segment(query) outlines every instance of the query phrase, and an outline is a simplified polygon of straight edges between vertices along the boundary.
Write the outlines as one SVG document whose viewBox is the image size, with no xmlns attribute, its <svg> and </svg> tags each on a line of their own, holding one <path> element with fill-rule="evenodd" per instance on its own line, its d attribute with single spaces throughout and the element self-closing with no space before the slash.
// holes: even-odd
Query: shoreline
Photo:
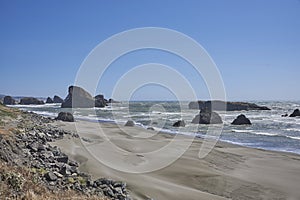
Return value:
<svg viewBox="0 0 300 200">
<path fill-rule="evenodd" d="M 236 145 L 247 148 L 254 149 L 270 151 L 286 153 L 290 153 L 295 154 L 300 156 L 300 150 L 299 153 L 298 153 L 294 151 L 284 150 L 279 150 L 267 148 L 257 147 L 255 147 L 244 145 L 242 143 L 230 141 L 228 140 L 224 140 L 220 138 L 219 137 L 218 141 L 234 145 Z M 108 119 L 107 121 L 103 120 L 97 120 L 82 118 L 78 117 L 74 119 L 78 121 L 84 121 L 94 123 L 112 124 L 116 124 L 122 126 L 126 123 L 124 122 L 117 122 L 113 120 Z M 173 135 L 180 134 L 186 136 L 190 136 L 190 134 L 197 134 L 192 132 L 187 133 L 177 132 L 179 131 L 174 131 L 167 129 L 161 129 L 163 130 L 159 131 L 160 133 Z M 148 127 L 156 128 L 154 127 L 137 124 L 134 126 L 142 128 L 146 131 Z M 41 114 L 39 114 L 35 112 L 32 112 L 39 115 L 40 115 L 44 117 L 53 117 L 53 115 Z M 194 138 L 204 139 L 205 138 L 199 135 L 195 135 Z M 288 137 L 286 136 L 280 136 L 283 137 Z"/>
<path fill-rule="evenodd" d="M 300 139 L 298 135 L 300 130 L 299 121 L 295 121 L 294 125 L 290 125 L 288 119 L 281 117 L 281 112 L 275 109 L 270 113 L 254 113 L 249 111 L 249 119 L 254 120 L 252 127 L 238 126 L 231 126 L 230 123 L 235 117 L 234 115 L 241 114 L 236 112 L 229 113 L 229 116 L 226 115 L 227 121 L 224 121 L 224 128 L 219 139 L 224 142 L 235 144 L 251 148 L 262 149 L 281 152 L 291 152 L 300 155 L 299 144 Z M 178 130 L 170 125 L 171 122 L 168 122 L 165 128 L 161 131 L 170 134 L 194 135 L 201 138 L 205 138 L 205 125 L 200 125 L 199 130 L 201 131 L 197 133 L 197 129 L 192 126 L 189 127 L 195 130 L 189 132 L 189 129 Z M 106 117 L 101 115 L 96 118 L 96 116 L 87 116 L 81 115 L 79 110 L 78 116 L 74 115 L 75 119 L 94 122 L 111 123 L 125 124 L 128 119 L 123 118 L 116 121 L 112 119 L 107 119 L 111 116 Z M 45 116 L 55 117 L 58 114 L 51 111 L 47 115 L 48 109 L 34 109 L 20 108 L 23 110 L 31 110 L 38 114 Z M 146 129 L 149 127 L 154 127 L 157 131 L 160 128 L 155 128 L 155 125 L 151 125 L 136 118 L 134 120 L 139 123 L 135 124 Z M 291 106 L 281 105 L 292 112 Z M 189 119 L 183 119 L 189 124 Z M 70 111 L 62 109 L 61 111 Z M 272 107 L 272 103 L 268 106 Z M 188 118 L 191 119 L 192 115 Z"/>
<path fill-rule="evenodd" d="M 188 149 L 180 158 L 170 165 L 160 170 L 139 175 L 124 173 L 110 168 L 102 164 L 83 148 L 82 142 L 77 139 L 65 138 L 54 143 L 72 158 L 80 163 L 80 170 L 92 174 L 94 178 L 102 176 L 111 178 L 127 182 L 131 193 L 129 194 L 135 199 L 144 199 L 148 198 L 159 199 L 243 199 L 277 199 L 300 198 L 300 192 L 297 188 L 300 182 L 300 156 L 294 153 L 273 151 L 261 149 L 251 148 L 219 141 L 210 154 L 203 159 L 198 158 L 199 145 L 201 146 L 203 140 L 200 138 L 196 138 Z M 139 165 L 144 162 L 151 162 L 153 158 L 145 156 L 142 157 L 137 154 L 136 150 L 146 149 L 151 150 L 153 146 L 160 147 L 168 142 L 173 138 L 171 134 L 167 133 L 160 133 L 152 137 L 141 140 L 134 137 L 135 135 L 144 134 L 151 134 L 151 131 L 146 130 L 139 127 L 124 127 L 133 137 L 127 136 L 113 124 L 82 121 L 78 120 L 76 124 L 83 127 L 79 128 L 85 132 L 87 141 L 95 139 L 101 142 L 105 140 L 97 135 L 97 128 L 94 126 L 100 126 L 103 130 L 119 147 L 125 149 L 128 153 L 117 158 L 124 162 Z M 64 129 L 74 131 L 75 124 L 63 122 L 54 122 Z M 100 145 L 97 150 L 111 156 L 114 160 L 114 154 Z M 151 147 L 150 140 L 155 142 Z"/>
</svg>

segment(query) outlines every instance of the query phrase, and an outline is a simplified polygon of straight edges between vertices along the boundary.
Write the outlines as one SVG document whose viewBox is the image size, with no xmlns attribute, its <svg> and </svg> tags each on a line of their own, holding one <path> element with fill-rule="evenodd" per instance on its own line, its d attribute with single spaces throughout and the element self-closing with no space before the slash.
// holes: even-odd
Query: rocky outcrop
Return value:
<svg viewBox="0 0 300 200">
<path fill-rule="evenodd" d="M 264 106 L 259 106 L 253 103 L 241 102 L 227 102 L 215 100 L 216 101 L 202 101 L 190 102 L 188 106 L 190 108 L 188 109 L 212 110 L 212 107 L 214 111 L 221 111 L 226 109 L 226 111 L 231 111 L 250 110 L 270 110 L 268 107 Z"/>
<path fill-rule="evenodd" d="M 131 127 L 135 126 L 135 124 L 133 120 L 128 120 L 125 124 L 125 126 L 130 126 Z"/>
<path fill-rule="evenodd" d="M 57 115 L 59 116 L 54 119 L 59 120 L 60 120 L 68 122 L 74 122 L 74 118 L 72 114 L 68 112 L 61 112 Z"/>
<path fill-rule="evenodd" d="M 55 95 L 53 99 L 53 103 L 63 103 L 64 100 L 60 97 L 56 95 Z"/>
<path fill-rule="evenodd" d="M 54 103 L 52 99 L 49 97 L 48 97 L 46 101 L 46 103 Z"/>
<path fill-rule="evenodd" d="M 105 107 L 106 105 L 106 100 L 104 99 L 104 95 L 98 95 L 94 97 L 95 101 L 95 107 Z"/>
<path fill-rule="evenodd" d="M 126 183 L 105 178 L 92 179 L 91 175 L 80 171 L 79 168 L 79 163 L 71 159 L 56 146 L 52 146 L 49 142 L 53 142 L 63 138 L 64 136 L 78 138 L 77 134 L 62 129 L 48 123 L 53 121 L 32 113 L 27 113 L 26 115 L 22 115 L 23 117 L 17 125 L 20 129 L 20 134 L 3 137 L 0 133 L 0 162 L 6 162 L 9 166 L 26 167 L 26 169 L 30 169 L 30 174 L 33 174 L 35 185 L 42 185 L 49 189 L 58 193 L 64 193 L 72 191 L 70 190 L 89 196 L 98 196 L 101 200 L 105 195 L 108 199 L 121 200 L 131 200 L 131 199 L 126 188 Z M 24 181 L 23 179 L 11 179 L 12 184 L 16 184 L 20 185 L 18 191 L 22 192 L 22 189 Z M 16 195 L 7 199 L 22 199 Z M 0 171 L 0 179 L 1 185 L 4 180 Z M 22 177 L 19 173 L 17 177 Z M 94 197 L 93 197 L 93 199 L 99 199 Z M 45 190 L 39 190 L 43 192 Z"/>
<path fill-rule="evenodd" d="M 22 98 L 20 101 L 20 104 L 23 105 L 40 105 L 45 103 L 41 100 L 36 99 L 38 98 L 28 97 L 24 97 L 26 98 Z"/>
<path fill-rule="evenodd" d="M 199 114 L 195 116 L 195 117 L 192 121 L 192 123 L 197 124 L 221 124 L 223 123 L 222 119 L 218 114 L 218 113 L 208 110 L 204 110 L 206 109 L 202 110 L 201 110 Z"/>
<path fill-rule="evenodd" d="M 15 105 L 16 103 L 14 99 L 10 96 L 5 96 L 3 100 L 3 104 L 6 105 Z"/>
<path fill-rule="evenodd" d="M 180 120 L 176 122 L 173 124 L 173 127 L 185 127 L 185 125 L 186 125 L 184 120 Z"/>
<path fill-rule="evenodd" d="M 108 103 L 120 103 L 120 102 L 110 98 L 108 101 Z"/>
<path fill-rule="evenodd" d="M 236 117 L 238 118 L 234 119 L 234 121 L 230 124 L 235 125 L 251 125 L 251 121 L 244 115 L 242 114 L 238 116 Z"/>
<path fill-rule="evenodd" d="M 299 109 L 295 109 L 292 114 L 291 113 L 289 117 L 295 117 L 300 116 L 300 112 Z"/>
<path fill-rule="evenodd" d="M 91 108 L 95 106 L 95 102 L 93 97 L 86 91 L 82 88 L 77 86 L 70 86 L 68 90 L 68 95 L 64 101 L 61 106 L 63 108 Z"/>
</svg>

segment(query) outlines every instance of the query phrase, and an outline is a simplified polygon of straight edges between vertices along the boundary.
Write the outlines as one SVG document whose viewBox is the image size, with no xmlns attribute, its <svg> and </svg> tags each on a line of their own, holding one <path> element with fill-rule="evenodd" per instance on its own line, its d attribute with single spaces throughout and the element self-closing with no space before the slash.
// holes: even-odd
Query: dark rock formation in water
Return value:
<svg viewBox="0 0 300 200">
<path fill-rule="evenodd" d="M 59 120 L 70 122 L 74 122 L 74 118 L 72 114 L 68 112 L 61 112 L 59 113 L 57 118 L 54 119 Z"/>
<path fill-rule="evenodd" d="M 180 120 L 176 122 L 173 124 L 173 127 L 185 127 L 185 125 L 186 125 L 184 120 Z"/>
<path fill-rule="evenodd" d="M 251 125 L 251 121 L 244 115 L 242 114 L 238 116 L 236 117 L 238 118 L 234 119 L 234 121 L 230 124 L 235 125 Z"/>
<path fill-rule="evenodd" d="M 94 97 L 95 101 L 95 107 L 105 107 L 106 105 L 106 100 L 104 99 L 104 95 L 98 95 Z"/>
<path fill-rule="evenodd" d="M 295 117 L 300 116 L 300 112 L 299 109 L 295 109 L 291 115 L 288 117 Z"/>
<path fill-rule="evenodd" d="M 86 91 L 82 88 L 77 86 L 70 86 L 68 90 L 68 95 L 64 101 L 61 106 L 63 108 L 91 108 L 95 106 L 95 102 L 93 97 Z"/>
<path fill-rule="evenodd" d="M 131 126 L 131 127 L 135 126 L 135 125 L 134 121 L 130 120 L 128 120 L 125 125 L 126 126 Z"/>
<path fill-rule="evenodd" d="M 53 103 L 63 103 L 64 100 L 60 97 L 56 95 L 55 95 L 53 99 Z"/>
<path fill-rule="evenodd" d="M 3 104 L 6 105 L 15 105 L 16 103 L 14 99 L 10 96 L 5 96 L 3 100 Z"/>
<path fill-rule="evenodd" d="M 40 105 L 45 103 L 41 100 L 36 99 L 38 98 L 30 97 L 25 97 L 21 99 L 20 102 L 21 105 Z"/>
<path fill-rule="evenodd" d="M 120 103 L 120 102 L 110 98 L 108 101 L 108 103 Z"/>
<path fill-rule="evenodd" d="M 54 103 L 52 99 L 49 97 L 48 97 L 46 101 L 46 103 Z"/>
<path fill-rule="evenodd" d="M 227 102 L 215 100 L 216 101 L 202 101 L 190 102 L 188 106 L 189 106 L 189 109 L 210 110 L 221 111 L 226 109 L 226 111 L 231 111 L 250 110 L 270 110 L 268 107 L 264 106 L 259 106 L 253 103 L 241 102 Z"/>
<path fill-rule="evenodd" d="M 203 109 L 205 110 L 201 110 L 199 114 L 195 116 L 195 117 L 192 121 L 192 123 L 197 124 L 221 124 L 223 123 L 221 118 L 218 113 L 217 113 L 209 110 Z"/>
</svg>

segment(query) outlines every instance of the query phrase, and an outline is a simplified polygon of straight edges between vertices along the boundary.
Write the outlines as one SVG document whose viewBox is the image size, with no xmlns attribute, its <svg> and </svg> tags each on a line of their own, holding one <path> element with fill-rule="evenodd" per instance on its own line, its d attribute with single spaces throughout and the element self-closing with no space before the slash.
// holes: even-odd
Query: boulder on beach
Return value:
<svg viewBox="0 0 300 200">
<path fill-rule="evenodd" d="M 20 102 L 21 105 L 40 105 L 45 103 L 43 101 L 33 97 L 25 97 L 21 99 Z"/>
<path fill-rule="evenodd" d="M 155 131 L 156 130 L 152 127 L 148 127 L 147 130 Z"/>
<path fill-rule="evenodd" d="M 53 99 L 53 103 L 63 103 L 64 100 L 60 97 L 56 95 L 55 95 Z"/>
<path fill-rule="evenodd" d="M 289 117 L 295 117 L 300 116 L 300 112 L 299 109 L 295 109 L 292 114 L 291 113 Z"/>
<path fill-rule="evenodd" d="M 98 95 L 94 97 L 95 101 L 95 107 L 105 107 L 106 105 L 106 100 L 104 99 L 104 95 Z"/>
<path fill-rule="evenodd" d="M 192 121 L 192 123 L 197 124 L 221 124 L 223 123 L 222 119 L 219 115 L 218 113 L 209 110 L 203 109 L 205 110 L 201 110 L 199 114 L 195 116 L 195 117 Z"/>
<path fill-rule="evenodd" d="M 53 103 L 53 101 L 49 96 L 46 101 L 46 103 Z"/>
<path fill-rule="evenodd" d="M 5 96 L 3 100 L 3 104 L 6 105 L 15 105 L 16 103 L 14 99 L 10 96 Z"/>
<path fill-rule="evenodd" d="M 176 122 L 173 124 L 173 127 L 185 127 L 185 125 L 186 125 L 184 120 L 180 120 Z"/>
<path fill-rule="evenodd" d="M 54 119 L 68 122 L 74 122 L 74 118 L 72 114 L 68 112 L 60 112 L 56 118 Z"/>
<path fill-rule="evenodd" d="M 125 124 L 125 126 L 130 126 L 131 127 L 135 126 L 135 124 L 133 120 L 128 120 Z"/>
<path fill-rule="evenodd" d="M 68 89 L 68 95 L 61 105 L 62 108 L 91 108 L 95 106 L 95 102 L 93 97 L 86 91 L 82 88 L 77 86 L 70 86 Z"/>
<path fill-rule="evenodd" d="M 234 121 L 230 124 L 235 125 L 251 125 L 251 122 L 245 115 L 241 114 L 239 116 L 238 115 L 236 119 L 234 119 Z"/>
<path fill-rule="evenodd" d="M 227 102 L 215 100 L 213 101 L 198 101 L 190 102 L 188 106 L 190 110 L 191 109 L 195 109 L 204 110 L 202 109 L 209 110 L 220 111 L 224 110 L 229 111 L 251 110 L 270 110 L 268 107 L 264 106 L 259 106 L 253 103 L 241 102 Z"/>
</svg>

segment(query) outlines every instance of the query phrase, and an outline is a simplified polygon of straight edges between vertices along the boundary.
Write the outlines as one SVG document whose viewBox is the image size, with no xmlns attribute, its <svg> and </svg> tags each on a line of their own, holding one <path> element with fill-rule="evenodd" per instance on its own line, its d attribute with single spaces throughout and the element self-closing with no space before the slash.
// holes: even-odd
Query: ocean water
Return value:
<svg viewBox="0 0 300 200">
<path fill-rule="evenodd" d="M 60 104 L 30 105 L 17 105 L 13 106 L 27 111 L 31 111 L 45 116 L 56 117 L 59 112 L 63 111 L 72 112 L 75 118 L 93 121 L 108 122 L 113 122 L 123 124 L 129 119 L 134 120 L 137 125 L 145 128 L 152 127 L 158 131 L 163 131 L 172 134 L 178 133 L 192 135 L 199 137 L 205 137 L 209 125 L 199 125 L 191 124 L 192 120 L 200 111 L 188 109 L 188 102 L 156 102 L 125 102 L 112 104 L 104 108 L 92 108 L 74 109 L 60 108 Z M 224 123 L 222 132 L 219 139 L 224 141 L 249 147 L 257 148 L 280 151 L 292 152 L 300 154 L 300 118 L 280 117 L 286 113 L 291 114 L 293 110 L 300 107 L 300 101 L 291 102 L 263 101 L 252 102 L 262 106 L 267 106 L 272 109 L 269 111 L 246 111 L 218 112 L 223 118 Z M 230 124 L 239 114 L 245 114 L 252 122 L 252 126 L 235 126 Z M 181 119 L 185 120 L 187 126 L 183 128 L 178 128 L 171 126 L 177 121 Z M 213 125 L 212 128 L 219 125 Z"/>
</svg>

